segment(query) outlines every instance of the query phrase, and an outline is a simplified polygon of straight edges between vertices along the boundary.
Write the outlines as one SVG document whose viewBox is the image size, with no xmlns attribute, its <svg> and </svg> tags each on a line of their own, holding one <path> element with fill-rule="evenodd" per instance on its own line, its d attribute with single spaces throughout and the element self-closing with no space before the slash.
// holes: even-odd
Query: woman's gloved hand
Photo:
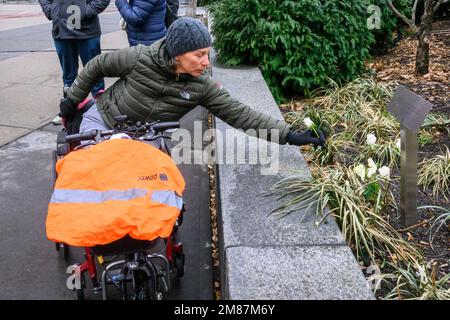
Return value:
<svg viewBox="0 0 450 320">
<path fill-rule="evenodd" d="M 299 146 L 301 145 L 312 144 L 316 146 L 320 146 L 325 144 L 326 141 L 324 135 L 322 131 L 318 129 L 316 130 L 317 134 L 317 135 L 311 130 L 309 129 L 305 131 L 300 133 L 301 132 L 289 132 L 288 137 L 288 143 L 291 145 L 295 145 Z"/>
<path fill-rule="evenodd" d="M 59 116 L 62 117 L 66 118 L 70 118 L 74 116 L 77 110 L 77 106 L 78 104 L 73 102 L 70 98 L 66 97 L 66 98 L 61 99 L 60 104 L 60 111 Z"/>
</svg>

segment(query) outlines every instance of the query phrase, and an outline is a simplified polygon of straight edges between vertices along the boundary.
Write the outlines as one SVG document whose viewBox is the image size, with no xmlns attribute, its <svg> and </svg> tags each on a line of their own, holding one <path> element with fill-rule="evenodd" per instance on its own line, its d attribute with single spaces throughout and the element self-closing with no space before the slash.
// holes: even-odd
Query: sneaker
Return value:
<svg viewBox="0 0 450 320">
<path fill-rule="evenodd" d="M 52 121 L 53 124 L 56 125 L 61 125 L 62 123 L 62 118 L 60 116 L 56 116 Z"/>
</svg>

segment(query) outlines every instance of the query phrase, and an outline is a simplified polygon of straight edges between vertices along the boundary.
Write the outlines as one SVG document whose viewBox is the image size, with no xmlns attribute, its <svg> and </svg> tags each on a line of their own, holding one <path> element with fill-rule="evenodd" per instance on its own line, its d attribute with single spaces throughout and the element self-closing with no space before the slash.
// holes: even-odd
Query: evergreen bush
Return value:
<svg viewBox="0 0 450 320">
<path fill-rule="evenodd" d="M 309 95 L 310 91 L 329 83 L 329 77 L 337 82 L 348 82 L 365 71 L 364 62 L 369 56 L 369 50 L 374 41 L 373 33 L 367 28 L 367 8 L 370 0 L 349 0 L 345 1 L 333 0 L 222 0 L 214 3 L 210 8 L 214 19 L 212 28 L 215 39 L 214 46 L 221 61 L 232 65 L 244 63 L 252 63 L 259 66 L 276 100 L 280 102 L 284 95 Z"/>
</svg>

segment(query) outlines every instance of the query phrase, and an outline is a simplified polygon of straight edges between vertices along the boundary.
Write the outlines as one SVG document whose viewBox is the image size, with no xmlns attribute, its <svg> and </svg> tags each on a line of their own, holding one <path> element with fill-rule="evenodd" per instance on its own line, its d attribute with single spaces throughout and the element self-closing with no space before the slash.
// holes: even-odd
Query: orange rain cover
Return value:
<svg viewBox="0 0 450 320">
<path fill-rule="evenodd" d="M 55 190 L 49 205 L 46 224 L 47 236 L 52 241 L 63 242 L 73 246 L 92 246 L 110 243 L 123 237 L 128 234 L 133 238 L 143 240 L 152 240 L 158 237 L 168 237 L 180 212 L 180 203 L 175 205 L 169 201 L 169 205 L 160 200 L 154 202 L 154 195 L 170 193 L 180 201 L 186 183 L 174 162 L 169 156 L 156 148 L 143 142 L 126 139 L 115 139 L 105 141 L 91 147 L 72 152 L 57 162 L 56 168 L 58 175 L 55 185 Z"/>
</svg>

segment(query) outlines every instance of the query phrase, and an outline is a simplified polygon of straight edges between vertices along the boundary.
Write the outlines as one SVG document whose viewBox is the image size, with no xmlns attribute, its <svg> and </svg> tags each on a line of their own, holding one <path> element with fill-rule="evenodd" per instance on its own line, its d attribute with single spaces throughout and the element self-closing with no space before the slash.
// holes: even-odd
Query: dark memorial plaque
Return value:
<svg viewBox="0 0 450 320">
<path fill-rule="evenodd" d="M 420 127 L 431 109 L 432 104 L 421 97 L 402 86 L 399 85 L 393 97 L 388 106 L 387 110 L 391 114 L 406 128 L 412 132 L 417 133 Z"/>
<path fill-rule="evenodd" d="M 418 218 L 417 213 L 417 134 L 420 127 L 431 109 L 432 104 L 422 98 L 404 87 L 399 85 L 387 109 L 400 123 L 401 154 L 400 175 L 400 203 L 402 224 L 405 226 L 410 226 L 416 223 Z"/>
</svg>

